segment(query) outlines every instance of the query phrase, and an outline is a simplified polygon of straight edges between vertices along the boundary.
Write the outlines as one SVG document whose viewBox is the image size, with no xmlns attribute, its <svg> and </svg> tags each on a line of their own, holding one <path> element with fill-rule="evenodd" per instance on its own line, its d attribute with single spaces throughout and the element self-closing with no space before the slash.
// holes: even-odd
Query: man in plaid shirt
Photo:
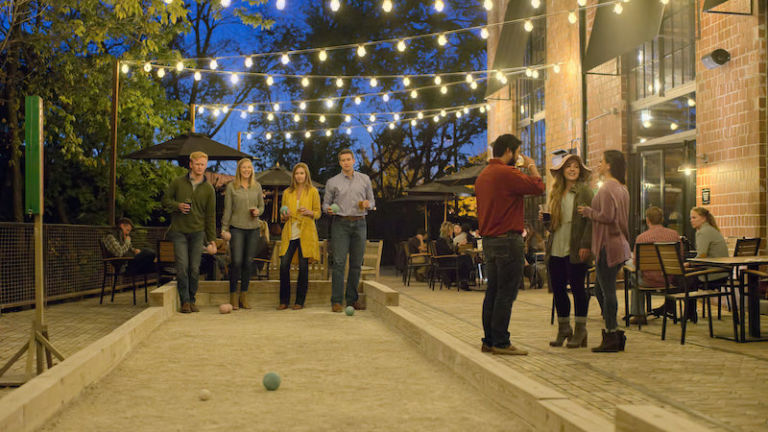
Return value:
<svg viewBox="0 0 768 432">
<path fill-rule="evenodd" d="M 132 246 L 130 234 L 133 228 L 133 222 L 128 218 L 120 218 L 117 222 L 117 227 L 115 232 L 104 237 L 103 242 L 105 247 L 111 256 L 116 257 L 124 257 L 129 256 L 134 258 L 127 264 L 126 273 L 135 275 L 149 273 L 154 271 L 155 252 L 149 249 L 137 249 Z"/>
</svg>

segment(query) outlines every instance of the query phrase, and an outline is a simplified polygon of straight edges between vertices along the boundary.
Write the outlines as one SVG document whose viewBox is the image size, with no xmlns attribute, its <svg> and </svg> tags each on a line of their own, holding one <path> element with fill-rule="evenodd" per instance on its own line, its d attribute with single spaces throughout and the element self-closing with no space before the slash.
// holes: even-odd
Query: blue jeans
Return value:
<svg viewBox="0 0 768 432">
<path fill-rule="evenodd" d="M 483 246 L 487 278 L 487 287 L 483 303 L 482 316 L 484 334 L 483 343 L 489 346 L 502 348 L 510 346 L 510 334 L 508 330 L 512 306 L 515 300 L 523 277 L 524 257 L 524 245 L 521 235 L 513 233 L 506 237 L 487 237 L 483 239 Z"/>
<path fill-rule="evenodd" d="M 617 310 L 618 306 L 616 292 L 616 280 L 619 269 L 622 267 L 623 263 L 611 267 L 607 265 L 606 250 L 602 247 L 596 266 L 596 275 L 598 282 L 596 289 L 596 294 L 601 305 L 602 309 L 602 313 L 607 331 L 614 331 L 618 328 L 617 317 Z"/>
<path fill-rule="evenodd" d="M 298 252 L 299 271 L 297 283 L 296 297 L 295 304 L 300 305 L 304 305 L 305 300 L 308 287 L 308 274 L 309 272 L 308 259 L 303 256 L 299 238 L 290 241 L 287 251 L 281 258 L 280 273 L 280 304 L 288 305 L 290 301 L 290 267 L 294 254 Z"/>
<path fill-rule="evenodd" d="M 333 260 L 332 281 L 332 289 L 331 304 L 341 304 L 344 296 L 346 299 L 346 304 L 350 305 L 358 300 L 358 294 L 357 290 L 359 284 L 367 234 L 367 228 L 365 219 L 351 220 L 335 217 L 332 226 L 332 233 L 331 244 Z M 346 295 L 344 295 L 344 273 L 347 259 L 349 255 L 349 270 L 346 287 Z"/>
<path fill-rule="evenodd" d="M 177 287 L 181 303 L 195 303 L 195 295 L 198 288 L 200 263 L 204 244 L 204 232 L 182 233 L 175 231 L 169 231 L 167 235 L 168 239 L 174 243 L 174 248 L 176 265 Z"/>
<path fill-rule="evenodd" d="M 240 280 L 240 284 L 241 292 L 247 292 L 249 287 L 249 283 L 251 276 L 253 260 L 259 245 L 261 235 L 259 229 L 242 229 L 231 227 L 230 232 L 231 236 L 230 245 L 231 264 L 230 269 L 230 293 L 236 292 L 238 280 Z"/>
</svg>

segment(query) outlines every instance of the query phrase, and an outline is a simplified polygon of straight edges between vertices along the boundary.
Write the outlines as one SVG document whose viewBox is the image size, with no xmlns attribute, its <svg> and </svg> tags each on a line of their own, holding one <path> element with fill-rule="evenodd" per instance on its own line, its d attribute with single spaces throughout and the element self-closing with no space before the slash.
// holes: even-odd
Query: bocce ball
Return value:
<svg viewBox="0 0 768 432">
<path fill-rule="evenodd" d="M 211 397 L 211 393 L 210 391 L 206 389 L 202 389 L 199 393 L 199 399 L 202 401 L 206 401 L 210 399 Z"/>
<path fill-rule="evenodd" d="M 347 316 L 351 316 L 354 315 L 355 311 L 354 307 L 352 306 L 348 306 L 345 308 L 345 312 Z"/>
<path fill-rule="evenodd" d="M 330 207 L 333 212 L 333 213 L 338 214 L 340 212 L 340 208 L 337 203 L 336 205 L 335 203 L 330 206 Z"/>
<path fill-rule="evenodd" d="M 234 307 L 230 304 L 226 303 L 227 304 L 221 304 L 219 307 L 219 312 L 222 314 L 227 314 L 231 312 L 233 308 Z"/>
<path fill-rule="evenodd" d="M 268 391 L 272 391 L 277 390 L 281 383 L 281 377 L 277 373 L 273 372 L 268 372 L 270 373 L 265 374 L 263 378 L 263 385 Z"/>
<path fill-rule="evenodd" d="M 286 206 L 282 206 L 280 210 L 280 212 L 282 215 L 286 215 L 289 211 L 289 208 Z"/>
</svg>

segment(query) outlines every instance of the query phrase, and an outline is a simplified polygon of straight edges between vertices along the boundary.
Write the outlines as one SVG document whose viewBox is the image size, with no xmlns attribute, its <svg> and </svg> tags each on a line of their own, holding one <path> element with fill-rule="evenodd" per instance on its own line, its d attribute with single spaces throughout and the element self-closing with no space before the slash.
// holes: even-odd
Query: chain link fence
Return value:
<svg viewBox="0 0 768 432">
<path fill-rule="evenodd" d="M 62 225 L 45 224 L 43 230 L 45 293 L 47 301 L 80 296 L 100 291 L 103 278 L 103 267 L 99 241 L 107 234 L 115 228 L 104 226 Z M 34 304 L 34 243 L 33 223 L 10 223 L 0 222 L 0 284 L 0 308 L 4 308 Z M 158 240 L 163 239 L 168 228 L 162 227 L 137 227 L 131 232 L 132 244 L 137 248 L 155 249 Z M 118 280 L 118 284 L 124 285 L 129 282 L 125 280 Z M 106 281 L 110 288 L 112 281 Z"/>
</svg>

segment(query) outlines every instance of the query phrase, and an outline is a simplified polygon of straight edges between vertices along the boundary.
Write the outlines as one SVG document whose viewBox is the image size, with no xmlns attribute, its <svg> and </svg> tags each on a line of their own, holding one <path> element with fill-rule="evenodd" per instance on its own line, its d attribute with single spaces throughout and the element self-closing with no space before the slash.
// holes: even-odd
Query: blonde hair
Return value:
<svg viewBox="0 0 768 432">
<path fill-rule="evenodd" d="M 705 218 L 706 222 L 718 231 L 720 230 L 716 223 L 714 215 L 705 207 L 695 207 L 691 210 L 696 212 L 700 216 Z"/>
<path fill-rule="evenodd" d="M 561 202 L 564 195 L 567 191 L 565 190 L 566 182 L 564 175 L 564 170 L 571 162 L 575 161 L 579 166 L 579 176 L 575 183 L 585 183 L 589 181 L 590 173 L 584 169 L 579 155 L 570 156 L 568 161 L 553 175 L 554 179 L 554 184 L 549 196 L 549 208 L 551 216 L 551 221 L 550 230 L 554 232 L 560 227 L 561 217 Z"/>
<path fill-rule="evenodd" d="M 440 234 L 439 232 L 440 237 L 450 240 L 453 233 L 453 229 L 454 224 L 450 222 L 446 221 L 441 224 L 440 229 Z"/>
<path fill-rule="evenodd" d="M 252 171 L 251 175 L 248 181 L 248 188 L 252 188 L 256 185 L 255 176 L 253 170 L 253 166 L 251 160 L 247 158 L 243 158 L 238 161 L 237 165 L 235 178 L 234 183 L 235 188 L 241 187 L 243 178 L 242 178 L 240 169 L 242 165 L 247 163 L 251 165 Z"/>
<path fill-rule="evenodd" d="M 312 183 L 311 176 L 307 163 L 300 162 L 293 166 L 291 177 L 291 185 L 287 190 L 290 192 L 295 192 L 297 185 L 295 178 L 296 171 L 300 168 L 304 169 L 306 176 L 305 185 L 309 190 L 314 189 L 314 185 Z"/>
<path fill-rule="evenodd" d="M 190 161 L 195 160 L 202 158 L 208 160 L 208 155 L 205 153 L 201 151 L 194 151 L 196 152 L 192 152 L 189 156 Z"/>
</svg>

